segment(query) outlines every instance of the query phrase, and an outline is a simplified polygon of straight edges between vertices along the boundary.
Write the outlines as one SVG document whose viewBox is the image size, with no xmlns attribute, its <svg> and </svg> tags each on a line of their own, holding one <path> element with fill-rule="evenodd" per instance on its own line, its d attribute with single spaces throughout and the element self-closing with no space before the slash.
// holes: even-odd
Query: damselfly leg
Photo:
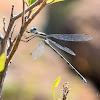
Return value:
<svg viewBox="0 0 100 100">
<path fill-rule="evenodd" d="M 26 40 L 20 40 L 26 43 L 33 39 L 34 37 L 33 35 L 33 37 L 25 41 Z"/>
<path fill-rule="evenodd" d="M 22 36 L 27 40 L 20 40 L 26 43 L 33 39 L 34 37 L 34 35 L 31 35 L 27 37 L 24 35 Z M 27 32 L 28 32 L 28 31 L 27 30 Z"/>
</svg>

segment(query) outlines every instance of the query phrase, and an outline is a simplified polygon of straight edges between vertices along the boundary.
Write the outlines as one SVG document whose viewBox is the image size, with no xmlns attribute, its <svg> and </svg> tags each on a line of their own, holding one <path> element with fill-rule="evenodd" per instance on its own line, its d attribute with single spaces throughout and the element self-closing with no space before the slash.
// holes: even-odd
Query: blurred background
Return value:
<svg viewBox="0 0 100 100">
<path fill-rule="evenodd" d="M 56 53 L 47 46 L 45 46 L 45 49 L 42 55 L 42 56 L 35 60 L 32 60 L 32 58 L 30 54 L 35 47 L 39 44 L 40 40 L 36 38 L 31 41 L 27 43 L 20 42 L 20 43 L 19 47 L 12 60 L 12 63 L 7 72 L 3 88 L 3 92 L 2 94 L 3 100 L 23 100 L 21 99 L 28 100 L 53 100 L 52 93 L 52 86 L 54 81 L 57 77 L 61 76 L 61 81 L 59 85 L 55 91 L 57 100 L 58 98 L 62 99 L 62 94 L 61 89 L 64 87 L 62 87 L 65 82 L 69 82 L 71 89 L 67 97 L 67 100 L 100 100 L 100 60 L 99 62 L 100 56 L 100 39 L 99 41 L 100 35 L 100 15 L 99 11 L 100 7 L 100 1 L 98 0 L 65 0 L 65 1 L 50 5 L 44 8 L 36 17 L 28 27 L 28 31 L 31 27 L 37 27 L 38 30 L 44 32 L 49 33 L 47 34 L 54 33 L 66 34 L 69 33 L 84 33 L 92 35 L 93 39 L 93 40 L 86 42 L 69 42 L 57 41 L 56 39 L 56 42 L 64 46 L 66 46 L 73 50 L 76 54 L 76 56 L 72 56 L 64 52 L 60 51 L 77 70 L 87 79 L 88 83 L 86 86 L 80 79 L 69 67 L 64 60 L 59 57 Z M 2 20 L 4 15 L 6 18 L 6 27 L 8 26 L 11 8 L 12 4 L 14 4 L 15 5 L 14 12 L 15 15 L 22 11 L 22 0 L 0 0 L 0 31 L 3 35 L 3 24 Z M 21 26 L 21 19 L 15 22 L 16 26 L 14 33 L 14 37 L 18 34 L 20 26 Z"/>
</svg>

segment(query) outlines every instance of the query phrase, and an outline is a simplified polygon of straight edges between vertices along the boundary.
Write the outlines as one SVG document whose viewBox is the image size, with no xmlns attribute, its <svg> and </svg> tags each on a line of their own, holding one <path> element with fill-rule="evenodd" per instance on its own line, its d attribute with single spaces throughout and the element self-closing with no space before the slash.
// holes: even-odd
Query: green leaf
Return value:
<svg viewBox="0 0 100 100">
<path fill-rule="evenodd" d="M 65 1 L 63 0 L 53 0 L 55 1 L 51 0 L 48 0 L 47 2 L 47 6 L 49 4 L 57 3 L 55 2 Z"/>
<path fill-rule="evenodd" d="M 0 57 L 0 72 L 4 70 L 5 62 L 5 53 L 3 53 Z"/>
<path fill-rule="evenodd" d="M 55 100 L 55 93 L 54 88 L 57 87 L 61 79 L 61 77 L 58 77 L 53 84 L 53 99 Z"/>
<path fill-rule="evenodd" d="M 26 5 L 29 5 L 29 6 L 35 2 L 37 0 L 27 0 Z M 28 4 L 27 3 L 28 1 Z"/>
<path fill-rule="evenodd" d="M 49 0 L 45 3 L 48 3 L 45 5 L 49 5 L 57 2 L 63 1 L 65 0 L 53 0 L 55 1 L 51 0 Z M 27 0 L 28 2 L 29 3 L 25 2 L 27 6 L 31 5 L 33 3 L 29 1 L 31 1 L 31 0 Z M 40 6 L 37 7 L 31 10 L 32 11 L 33 11 L 39 8 Z M 37 0 L 33 0 L 35 2 Z M 52 1 L 53 1 L 53 2 L 52 3 Z"/>
</svg>

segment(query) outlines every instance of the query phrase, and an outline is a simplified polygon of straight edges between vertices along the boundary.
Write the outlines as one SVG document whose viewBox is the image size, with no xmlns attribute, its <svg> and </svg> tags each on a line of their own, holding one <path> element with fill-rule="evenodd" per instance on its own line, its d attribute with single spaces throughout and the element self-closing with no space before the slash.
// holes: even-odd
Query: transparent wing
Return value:
<svg viewBox="0 0 100 100">
<path fill-rule="evenodd" d="M 91 35 L 87 34 L 49 34 L 51 35 L 47 35 L 47 37 L 52 37 L 60 40 L 69 41 L 87 41 L 93 39 Z"/>
<path fill-rule="evenodd" d="M 32 59 L 36 59 L 41 56 L 44 50 L 45 45 L 43 41 L 41 41 L 37 47 L 32 51 Z"/>
<path fill-rule="evenodd" d="M 50 39 L 48 39 L 49 41 L 55 45 L 55 46 L 68 53 L 75 56 L 76 55 L 73 51 L 66 47 L 63 47 Z"/>
<path fill-rule="evenodd" d="M 48 39 L 47 38 L 44 42 L 57 53 L 60 57 L 64 59 L 67 63 L 76 73 L 81 79 L 86 85 L 87 83 L 86 79 L 78 72 L 78 71 L 66 58 L 59 52 L 51 45 L 50 44 Z"/>
</svg>

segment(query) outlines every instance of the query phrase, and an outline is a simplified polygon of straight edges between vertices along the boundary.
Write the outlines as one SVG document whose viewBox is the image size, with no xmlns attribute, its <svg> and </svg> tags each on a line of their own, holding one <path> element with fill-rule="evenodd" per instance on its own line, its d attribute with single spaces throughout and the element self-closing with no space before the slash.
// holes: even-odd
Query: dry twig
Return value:
<svg viewBox="0 0 100 100">
<path fill-rule="evenodd" d="M 63 86 L 62 93 L 63 91 L 63 100 L 66 100 L 68 94 L 70 89 L 71 89 L 69 84 L 68 83 L 67 81 Z"/>
<path fill-rule="evenodd" d="M 11 62 L 11 60 L 17 49 L 19 45 L 21 38 L 27 27 L 39 12 L 46 6 L 46 1 L 48 0 L 38 0 L 31 5 L 25 10 L 25 4 L 24 0 L 23 1 L 23 12 L 20 13 L 16 15 L 13 15 L 14 9 L 14 5 L 12 5 L 11 15 L 10 17 L 10 21 L 6 32 L 5 25 L 5 21 L 3 21 L 4 23 L 4 27 L 3 27 L 5 34 L 4 39 L 2 39 L 2 43 L 0 52 L 0 56 L 2 53 L 6 53 L 5 52 L 8 39 L 10 42 L 10 44 L 7 51 L 7 56 L 5 60 L 5 67 L 3 71 L 1 72 L 0 73 L 1 77 L 0 75 L 0 96 L 1 98 L 1 94 L 4 81 L 6 74 L 6 72 Z M 11 38 L 12 38 L 12 35 L 14 31 L 15 25 L 14 27 L 14 23 L 18 18 L 22 17 L 22 25 L 18 34 L 14 39 L 13 42 Z M 24 16 L 26 13 L 31 11 L 31 9 L 32 9 L 38 5 L 41 4 L 41 6 L 31 15 L 33 16 L 29 15 L 29 17 L 26 21 L 24 17 Z M 12 29 L 12 33 L 11 31 Z"/>
</svg>

